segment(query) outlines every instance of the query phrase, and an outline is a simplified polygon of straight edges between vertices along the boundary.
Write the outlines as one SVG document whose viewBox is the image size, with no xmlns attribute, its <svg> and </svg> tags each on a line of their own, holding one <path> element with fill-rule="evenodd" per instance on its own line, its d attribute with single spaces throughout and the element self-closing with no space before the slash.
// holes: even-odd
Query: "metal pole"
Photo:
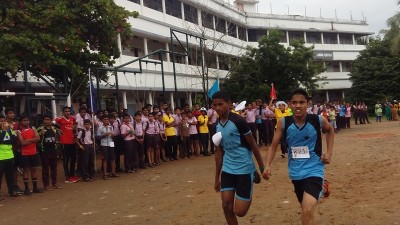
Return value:
<svg viewBox="0 0 400 225">
<path fill-rule="evenodd" d="M 201 57 L 201 65 L 202 73 L 203 89 L 203 96 L 205 104 L 207 104 L 208 101 L 206 91 L 205 85 L 205 81 L 204 64 L 203 60 L 204 58 L 203 45 L 203 41 L 204 40 L 200 39 L 200 43 Z"/>
<path fill-rule="evenodd" d="M 29 91 L 28 80 L 27 75 L 28 77 L 27 70 L 27 63 L 25 58 L 23 62 L 24 76 L 25 92 L 26 93 L 30 92 Z M 30 97 L 26 96 L 25 107 L 25 112 L 29 114 L 27 115 L 31 115 L 30 102 L 29 98 Z"/>
<path fill-rule="evenodd" d="M 66 70 L 65 72 L 66 68 L 64 65 L 63 69 L 63 73 L 64 85 L 64 89 L 65 93 L 68 93 L 68 80 L 66 74 Z"/>
<path fill-rule="evenodd" d="M 173 38 L 172 31 L 173 33 L 172 29 L 170 32 L 171 32 L 170 38 L 172 49 L 172 53 L 173 51 L 172 56 L 173 54 L 172 61 L 173 67 L 174 83 L 174 101 L 176 106 L 178 105 L 176 103 L 177 99 L 177 90 L 176 75 L 175 58 L 174 51 Z"/>
<path fill-rule="evenodd" d="M 98 70 L 96 68 L 96 75 L 95 73 L 96 78 L 97 92 L 96 91 L 97 95 L 97 108 L 98 110 L 101 109 L 101 105 L 100 92 L 99 93 L 100 89 L 99 78 L 98 74 Z"/>
<path fill-rule="evenodd" d="M 118 113 L 120 113 L 119 108 L 119 96 L 118 92 L 119 92 L 118 75 L 118 73 L 115 69 L 114 73 L 115 77 L 116 91 L 116 95 L 117 109 L 116 109 Z"/>
<path fill-rule="evenodd" d="M 162 52 L 158 53 L 160 54 L 161 68 L 162 81 L 163 91 L 163 104 L 165 101 L 165 83 L 164 72 L 163 59 Z"/>
</svg>

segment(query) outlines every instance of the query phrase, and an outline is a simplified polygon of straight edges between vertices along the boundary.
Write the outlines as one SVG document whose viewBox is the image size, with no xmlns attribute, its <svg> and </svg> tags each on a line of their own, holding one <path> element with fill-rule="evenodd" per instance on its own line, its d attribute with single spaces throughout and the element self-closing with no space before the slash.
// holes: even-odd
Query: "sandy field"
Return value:
<svg viewBox="0 0 400 225">
<path fill-rule="evenodd" d="M 108 224 L 148 224 L 201 225 L 226 224 L 221 205 L 220 195 L 213 190 L 214 170 L 214 157 L 200 157 L 193 159 L 181 159 L 177 161 L 164 163 L 156 168 L 142 170 L 134 174 L 120 174 L 121 178 L 115 178 L 105 181 L 100 178 L 90 183 L 65 184 L 60 182 L 62 189 L 50 191 L 43 194 L 35 194 L 13 198 L 6 196 L 6 189 L 4 180 L 1 191 L 6 200 L 0 202 L 0 225 L 33 225 Z M 400 122 L 385 122 L 354 126 L 350 129 L 342 130 L 335 136 L 334 153 L 332 163 L 326 167 L 326 177 L 331 183 L 331 196 L 318 205 L 316 219 L 318 225 L 377 225 L 400 224 Z M 239 220 L 240 224 L 252 224 L 287 225 L 300 224 L 300 209 L 287 174 L 287 159 L 282 159 L 278 152 L 272 166 L 273 177 L 268 181 L 264 180 L 254 188 L 253 203 L 247 215 Z M 59 167 L 59 178 L 62 182 L 62 168 Z M 263 146 L 262 153 L 264 157 L 268 149 Z"/>
</svg>

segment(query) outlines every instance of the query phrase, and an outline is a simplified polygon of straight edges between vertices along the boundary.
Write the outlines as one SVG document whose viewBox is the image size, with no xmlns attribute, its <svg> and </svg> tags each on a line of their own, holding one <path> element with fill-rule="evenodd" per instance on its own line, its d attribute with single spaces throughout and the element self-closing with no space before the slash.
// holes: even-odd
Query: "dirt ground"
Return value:
<svg viewBox="0 0 400 225">
<path fill-rule="evenodd" d="M 196 225 L 225 224 L 220 197 L 213 189 L 214 171 L 214 157 L 198 157 L 197 158 L 165 163 L 153 169 L 142 170 L 135 174 L 121 174 L 120 178 L 111 179 L 106 181 L 99 179 L 91 183 L 62 184 L 62 189 L 26 197 L 22 196 L 16 198 L 6 197 L 0 204 L 0 225 L 27 224 L 31 225 L 54 224 L 108 224 L 152 224 Z M 375 122 L 371 124 L 354 126 L 350 129 L 340 131 L 335 137 L 333 163 L 327 166 L 327 178 L 331 183 L 331 196 L 318 205 L 316 218 L 317 224 L 374 225 L 400 224 L 400 122 Z M 287 159 L 282 159 L 278 153 L 272 166 L 273 178 L 268 181 L 263 180 L 261 184 L 255 185 L 252 205 L 247 215 L 239 220 L 240 224 L 268 224 L 287 225 L 300 224 L 300 209 L 287 174 Z M 6 187 L 3 181 L 2 195 L 6 195 Z M 60 166 L 58 179 L 62 180 L 62 170 Z M 264 146 L 262 153 L 264 157 L 267 151 Z"/>
</svg>

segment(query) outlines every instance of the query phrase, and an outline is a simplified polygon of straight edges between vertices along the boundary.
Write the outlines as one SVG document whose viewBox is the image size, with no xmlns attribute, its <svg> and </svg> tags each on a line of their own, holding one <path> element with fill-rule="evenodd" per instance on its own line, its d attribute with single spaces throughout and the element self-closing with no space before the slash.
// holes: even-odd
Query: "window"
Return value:
<svg viewBox="0 0 400 225">
<path fill-rule="evenodd" d="M 198 24 L 198 18 L 197 9 L 194 7 L 187 4 L 184 4 L 184 9 L 185 21 L 192 22 L 190 23 Z"/>
<path fill-rule="evenodd" d="M 140 0 L 128 0 L 134 3 L 140 4 Z"/>
<path fill-rule="evenodd" d="M 302 40 L 300 39 L 304 40 L 304 34 L 303 32 L 289 31 L 289 41 L 290 43 L 296 40 Z"/>
<path fill-rule="evenodd" d="M 339 34 L 339 36 L 340 44 L 344 44 L 351 45 L 353 44 L 353 39 L 351 34 Z"/>
<path fill-rule="evenodd" d="M 163 12 L 162 5 L 162 0 L 147 0 L 143 1 L 145 7 L 147 7 L 158 11 Z"/>
<path fill-rule="evenodd" d="M 229 70 L 229 58 L 227 56 L 219 55 L 218 59 L 219 63 L 219 69 L 222 70 Z"/>
<path fill-rule="evenodd" d="M 179 0 L 167 0 L 169 1 L 165 1 L 166 13 L 167 14 L 178 18 L 182 18 L 181 3 Z"/>
<path fill-rule="evenodd" d="M 216 29 L 218 32 L 225 33 L 226 33 L 226 21 L 223 19 L 216 17 L 215 18 Z"/>
<path fill-rule="evenodd" d="M 248 41 L 251 42 L 258 42 L 261 38 L 263 35 L 267 35 L 267 30 L 253 29 L 249 29 L 248 32 Z"/>
<path fill-rule="evenodd" d="M 138 36 L 134 36 L 128 41 L 128 45 L 123 45 L 122 48 L 122 54 L 125 55 L 129 56 L 140 57 L 144 55 L 144 47 L 143 38 L 137 37 Z"/>
<path fill-rule="evenodd" d="M 322 43 L 321 37 L 321 33 L 317 32 L 306 32 L 306 38 L 307 43 L 320 44 Z"/>
<path fill-rule="evenodd" d="M 214 30 L 213 19 L 213 15 L 208 13 L 204 11 L 201 12 L 202 25 L 203 27 L 208 28 Z"/>
<path fill-rule="evenodd" d="M 228 34 L 229 36 L 237 38 L 236 24 L 230 22 L 226 22 L 228 23 Z"/>
<path fill-rule="evenodd" d="M 246 29 L 242 27 L 238 26 L 238 33 L 239 39 L 244 40 L 242 41 L 247 41 L 246 36 Z"/>
<path fill-rule="evenodd" d="M 332 62 L 326 62 L 326 72 L 340 72 L 340 66 L 339 62 L 335 61 L 330 61 Z"/>
<path fill-rule="evenodd" d="M 337 39 L 337 34 L 335 33 L 325 33 L 323 34 L 324 36 L 324 44 L 338 44 Z"/>
<path fill-rule="evenodd" d="M 342 72 L 351 72 L 351 62 L 342 62 Z"/>
<path fill-rule="evenodd" d="M 283 30 L 281 30 L 282 34 L 281 40 L 280 43 L 287 43 L 287 32 Z"/>
</svg>

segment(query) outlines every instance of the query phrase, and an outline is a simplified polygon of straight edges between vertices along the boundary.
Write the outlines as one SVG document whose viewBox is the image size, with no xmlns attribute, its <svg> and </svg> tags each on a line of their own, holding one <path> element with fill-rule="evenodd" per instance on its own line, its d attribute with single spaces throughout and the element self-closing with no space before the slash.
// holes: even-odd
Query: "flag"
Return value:
<svg viewBox="0 0 400 225">
<path fill-rule="evenodd" d="M 213 94 L 217 92 L 218 90 L 219 92 L 219 79 L 217 79 L 211 87 L 208 92 L 208 95 L 210 99 L 212 98 Z"/>
<path fill-rule="evenodd" d="M 271 99 L 277 99 L 276 91 L 275 90 L 273 82 L 271 85 L 270 98 Z"/>
</svg>

